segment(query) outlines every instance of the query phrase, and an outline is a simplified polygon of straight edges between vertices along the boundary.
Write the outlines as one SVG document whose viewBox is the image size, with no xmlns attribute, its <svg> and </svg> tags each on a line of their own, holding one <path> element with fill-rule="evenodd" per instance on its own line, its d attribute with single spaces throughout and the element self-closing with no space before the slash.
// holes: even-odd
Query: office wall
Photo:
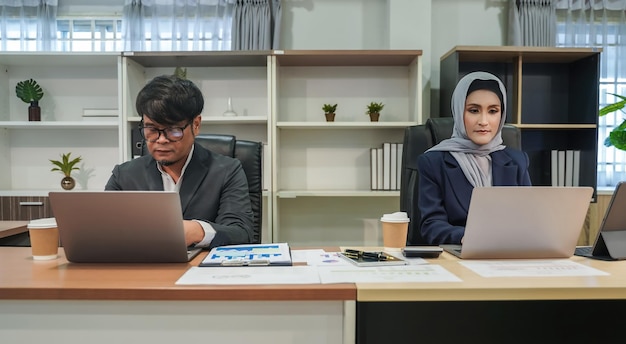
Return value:
<svg viewBox="0 0 626 344">
<path fill-rule="evenodd" d="M 505 45 L 507 33 L 508 0 L 283 0 L 283 11 L 281 48 L 286 49 L 423 49 L 423 68 L 424 114 L 438 114 L 439 64 L 440 57 L 456 45 Z"/>
<path fill-rule="evenodd" d="M 280 44 L 283 49 L 423 49 L 423 94 L 424 104 L 423 111 L 425 115 L 438 113 L 439 95 L 439 58 L 456 45 L 506 45 L 506 28 L 509 0 L 283 0 L 282 34 Z M 59 3 L 59 15 L 70 13 L 75 14 L 93 14 L 107 12 L 121 12 L 124 0 L 110 0 L 103 6 L 101 0 L 64 0 Z"/>
</svg>

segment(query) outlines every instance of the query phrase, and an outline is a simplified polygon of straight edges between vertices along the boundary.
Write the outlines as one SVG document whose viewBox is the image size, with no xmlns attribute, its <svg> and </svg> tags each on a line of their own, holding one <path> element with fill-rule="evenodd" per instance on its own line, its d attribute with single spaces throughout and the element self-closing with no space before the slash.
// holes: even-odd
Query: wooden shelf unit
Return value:
<svg viewBox="0 0 626 344">
<path fill-rule="evenodd" d="M 593 48 L 575 48 L 456 46 L 441 57 L 440 76 L 441 87 L 440 106 L 441 111 L 440 116 L 451 116 L 450 101 L 454 89 L 459 79 L 468 73 L 474 71 L 486 71 L 497 75 L 507 87 L 507 122 L 520 128 L 522 135 L 522 149 L 529 155 L 531 180 L 534 185 L 551 185 L 551 173 L 550 150 L 580 150 L 580 185 L 597 188 L 597 136 L 600 50 Z"/>
</svg>

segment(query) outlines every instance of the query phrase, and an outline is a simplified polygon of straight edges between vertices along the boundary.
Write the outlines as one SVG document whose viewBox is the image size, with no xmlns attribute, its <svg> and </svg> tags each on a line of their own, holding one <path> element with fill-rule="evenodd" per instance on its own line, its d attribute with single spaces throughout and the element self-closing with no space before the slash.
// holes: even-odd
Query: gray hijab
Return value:
<svg viewBox="0 0 626 344">
<path fill-rule="evenodd" d="M 452 114 L 454 121 L 453 131 L 450 139 L 443 140 L 438 144 L 429 149 L 428 151 L 448 151 L 456 159 L 469 182 L 474 186 L 492 186 L 491 161 L 490 153 L 504 149 L 501 131 L 506 119 L 506 91 L 504 85 L 499 78 L 492 74 L 485 72 L 472 72 L 460 79 L 452 95 L 451 104 Z M 478 145 L 472 142 L 468 137 L 465 129 L 464 118 L 465 103 L 470 85 L 476 80 L 494 80 L 498 83 L 499 89 L 502 95 L 501 118 L 497 133 L 491 141 L 484 145 Z"/>
</svg>

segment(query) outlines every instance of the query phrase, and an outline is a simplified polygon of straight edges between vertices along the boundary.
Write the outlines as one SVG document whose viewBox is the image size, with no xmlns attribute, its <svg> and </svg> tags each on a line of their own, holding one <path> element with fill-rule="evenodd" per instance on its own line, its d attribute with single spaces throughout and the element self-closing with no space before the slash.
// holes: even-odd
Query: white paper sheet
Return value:
<svg viewBox="0 0 626 344">
<path fill-rule="evenodd" d="M 508 260 L 462 261 L 461 264 L 483 277 L 538 277 L 561 276 L 604 276 L 610 274 L 566 259 L 558 259 L 556 260 Z"/>
<path fill-rule="evenodd" d="M 316 268 L 307 266 L 264 266 L 262 267 L 192 267 L 182 276 L 177 280 L 176 285 L 242 285 L 287 284 L 320 284 L 319 276 Z"/>
<path fill-rule="evenodd" d="M 292 259 L 293 263 L 305 263 L 310 266 L 347 266 L 351 264 L 344 259 L 340 258 L 337 252 L 327 252 L 322 249 L 313 249 L 309 250 L 291 250 Z"/>
<path fill-rule="evenodd" d="M 404 260 L 408 262 L 409 265 L 414 265 L 429 264 L 429 262 L 423 258 L 419 257 L 407 257 L 403 256 L 402 252 L 396 251 L 388 251 L 387 253 L 396 257 Z"/>
<path fill-rule="evenodd" d="M 325 284 L 338 283 L 384 283 L 397 282 L 401 283 L 408 282 L 461 282 L 459 278 L 442 267 L 438 265 L 431 264 L 421 265 L 387 266 L 383 267 L 358 267 L 354 266 L 338 267 L 319 267 L 319 274 L 321 283 Z"/>
</svg>

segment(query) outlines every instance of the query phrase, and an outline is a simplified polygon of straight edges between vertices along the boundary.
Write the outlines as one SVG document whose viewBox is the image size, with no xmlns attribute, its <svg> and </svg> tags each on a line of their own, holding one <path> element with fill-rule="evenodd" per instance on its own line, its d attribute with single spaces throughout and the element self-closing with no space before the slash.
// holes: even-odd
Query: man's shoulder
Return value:
<svg viewBox="0 0 626 344">
<path fill-rule="evenodd" d="M 240 164 L 240 160 L 236 158 L 221 154 L 207 149 L 199 145 L 195 145 L 194 152 L 201 161 L 209 161 L 222 165 L 220 166 L 231 165 L 236 165 Z"/>
<path fill-rule="evenodd" d="M 140 167 L 145 167 L 152 159 L 153 158 L 149 155 L 143 155 L 145 156 L 138 157 L 122 163 L 118 165 L 118 168 L 121 169 L 125 170 L 132 169 Z"/>
</svg>

